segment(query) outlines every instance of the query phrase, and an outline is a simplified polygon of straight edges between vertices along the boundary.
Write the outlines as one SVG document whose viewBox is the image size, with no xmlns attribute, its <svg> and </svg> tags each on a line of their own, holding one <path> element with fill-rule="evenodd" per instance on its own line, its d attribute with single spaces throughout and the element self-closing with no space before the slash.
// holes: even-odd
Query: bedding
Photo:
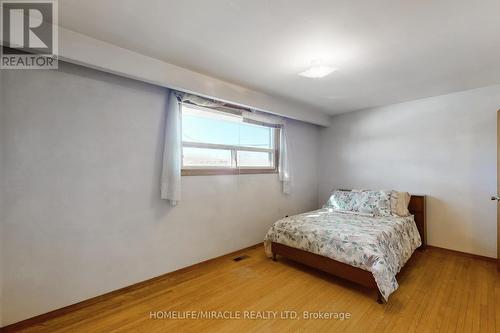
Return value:
<svg viewBox="0 0 500 333">
<path fill-rule="evenodd" d="M 319 255 L 368 271 L 372 273 L 382 296 L 387 302 L 388 296 L 398 288 L 396 275 L 411 256 L 415 249 L 421 245 L 421 240 L 413 216 L 404 217 L 386 216 L 374 216 L 367 214 L 346 213 L 327 208 L 285 218 L 275 222 L 265 237 L 264 243 L 267 256 L 272 257 L 271 243 L 274 242 L 303 250 Z"/>
</svg>

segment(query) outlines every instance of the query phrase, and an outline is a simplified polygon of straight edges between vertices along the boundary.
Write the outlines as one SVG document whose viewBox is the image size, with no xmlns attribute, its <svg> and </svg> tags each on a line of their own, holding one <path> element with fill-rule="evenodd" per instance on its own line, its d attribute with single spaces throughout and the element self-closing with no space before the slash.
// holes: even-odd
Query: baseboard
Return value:
<svg viewBox="0 0 500 333">
<path fill-rule="evenodd" d="M 83 301 L 30 318 L 8 325 L 0 329 L 0 332 L 15 332 L 41 323 L 49 320 L 81 309 L 99 302 L 107 300 L 118 295 L 142 288 L 148 285 L 161 280 L 166 279 L 179 274 L 188 272 L 208 263 L 228 257 L 262 246 L 262 242 L 236 251 L 185 267 L 141 282 L 106 293 Z"/>
<path fill-rule="evenodd" d="M 466 256 L 471 258 L 489 261 L 493 262 L 497 262 L 497 260 L 496 258 L 479 255 L 459 251 L 430 245 L 427 245 L 427 248 L 432 249 L 436 249 L 452 253 L 461 255 L 462 256 Z"/>
</svg>

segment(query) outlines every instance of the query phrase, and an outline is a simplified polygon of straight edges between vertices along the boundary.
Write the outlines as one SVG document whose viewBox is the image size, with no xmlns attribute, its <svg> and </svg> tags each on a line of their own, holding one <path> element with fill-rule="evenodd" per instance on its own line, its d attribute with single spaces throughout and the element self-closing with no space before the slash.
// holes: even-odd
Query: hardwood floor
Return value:
<svg viewBox="0 0 500 333">
<path fill-rule="evenodd" d="M 263 247 L 243 251 L 249 258 L 236 262 L 229 257 L 224 257 L 156 281 L 142 288 L 118 295 L 104 301 L 26 329 L 25 332 L 162 332 L 177 330 L 197 332 L 295 331 L 389 332 L 500 332 L 500 276 L 497 272 L 495 262 L 478 259 L 434 248 L 421 252 L 417 251 L 398 277 L 400 287 L 390 298 L 386 305 L 376 304 L 374 292 L 350 283 L 280 258 L 277 263 L 265 257 Z M 245 311 L 296 311 L 299 319 L 238 319 L 216 320 L 150 319 L 150 312 L 163 311 L 202 311 L 218 311 Z M 345 320 L 325 319 L 308 320 L 301 318 L 304 311 L 342 312 L 350 313 L 350 318 Z"/>
</svg>

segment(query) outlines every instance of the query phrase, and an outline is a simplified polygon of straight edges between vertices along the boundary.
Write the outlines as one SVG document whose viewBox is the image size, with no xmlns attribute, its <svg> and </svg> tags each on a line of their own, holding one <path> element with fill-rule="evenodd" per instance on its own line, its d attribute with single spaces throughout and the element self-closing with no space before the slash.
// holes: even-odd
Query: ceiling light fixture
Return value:
<svg viewBox="0 0 500 333">
<path fill-rule="evenodd" d="M 306 70 L 298 74 L 298 75 L 309 78 L 320 78 L 324 77 L 337 70 L 337 68 L 332 67 L 323 65 L 321 60 L 320 59 L 316 59 L 311 62 L 311 66 Z"/>
</svg>

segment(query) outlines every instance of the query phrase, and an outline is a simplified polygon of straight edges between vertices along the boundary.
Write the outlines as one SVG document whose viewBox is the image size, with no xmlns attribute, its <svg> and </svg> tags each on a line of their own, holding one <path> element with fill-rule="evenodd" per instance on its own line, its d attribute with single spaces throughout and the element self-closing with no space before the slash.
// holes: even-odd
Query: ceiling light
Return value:
<svg viewBox="0 0 500 333">
<path fill-rule="evenodd" d="M 298 74 L 301 76 L 309 78 L 320 78 L 324 77 L 337 70 L 337 68 L 332 67 L 323 65 L 321 60 L 312 60 L 311 65 L 307 70 L 300 73 Z"/>
</svg>

